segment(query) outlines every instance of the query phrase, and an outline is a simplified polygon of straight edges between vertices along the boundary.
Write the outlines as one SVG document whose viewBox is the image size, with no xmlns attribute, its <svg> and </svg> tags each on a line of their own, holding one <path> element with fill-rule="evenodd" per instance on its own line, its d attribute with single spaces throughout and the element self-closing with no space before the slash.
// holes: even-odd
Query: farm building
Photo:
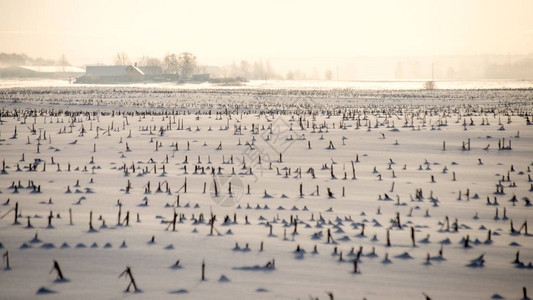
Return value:
<svg viewBox="0 0 533 300">
<path fill-rule="evenodd" d="M 147 76 L 155 76 L 160 75 L 164 72 L 162 72 L 162 68 L 159 66 L 139 66 L 138 68 Z"/>
<path fill-rule="evenodd" d="M 103 66 L 87 66 L 85 76 L 78 78 L 77 83 L 113 83 L 136 82 L 159 81 L 163 75 L 161 67 L 157 66 L 139 66 L 135 65 Z"/>
<path fill-rule="evenodd" d="M 192 77 L 192 81 L 196 81 L 201 82 L 209 81 L 210 79 L 210 74 L 193 74 Z"/>
<path fill-rule="evenodd" d="M 132 82 L 143 81 L 145 73 L 137 67 L 133 65 L 129 65 L 125 66 L 86 66 L 86 73 L 84 77 L 80 78 L 80 81 L 94 83 L 103 83 L 126 82 Z"/>
</svg>

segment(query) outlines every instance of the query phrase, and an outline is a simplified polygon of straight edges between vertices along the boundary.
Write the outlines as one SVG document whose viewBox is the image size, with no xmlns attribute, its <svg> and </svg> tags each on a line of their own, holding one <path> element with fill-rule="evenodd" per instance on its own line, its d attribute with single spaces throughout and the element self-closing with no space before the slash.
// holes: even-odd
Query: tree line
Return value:
<svg viewBox="0 0 533 300">
<path fill-rule="evenodd" d="M 284 76 L 279 74 L 274 68 L 269 60 L 259 60 L 252 62 L 245 60 L 218 67 L 203 65 L 199 64 L 197 57 L 193 54 L 189 52 L 173 53 L 168 53 L 164 56 L 160 58 L 146 55 L 136 59 L 131 58 L 125 51 L 120 51 L 115 54 L 113 61 L 113 65 L 122 65 L 155 66 L 160 67 L 164 74 L 174 75 L 176 78 L 185 79 L 190 79 L 194 73 L 210 73 L 213 77 L 230 78 L 242 80 L 270 80 L 274 79 L 301 80 L 318 80 L 322 78 L 326 80 L 333 80 L 333 71 L 327 70 L 321 77 L 315 69 L 312 74 L 308 74 L 298 69 L 288 71 Z M 61 66 L 69 66 L 71 65 L 64 54 L 58 60 L 50 59 L 46 59 L 41 57 L 33 58 L 23 53 L 2 53 L 0 55 L 0 67 L 7 66 L 21 66 L 25 65 L 36 66 L 52 65 Z"/>
<path fill-rule="evenodd" d="M 0 52 L 0 66 L 41 66 L 46 65 L 51 66 L 49 65 L 64 66 L 71 66 L 64 54 L 58 60 L 50 59 L 46 59 L 41 57 L 33 58 L 23 53 L 20 54 L 16 53 L 8 53 Z"/>
<path fill-rule="evenodd" d="M 174 53 L 168 53 L 162 58 L 143 56 L 137 61 L 135 63 L 140 66 L 154 66 L 161 67 L 163 73 L 175 75 L 177 77 L 187 79 L 191 77 L 198 69 L 198 64 L 196 56 L 194 54 L 187 52 L 183 52 L 178 54 Z M 126 52 L 117 52 L 114 61 L 114 65 L 131 65 L 132 61 Z"/>
</svg>

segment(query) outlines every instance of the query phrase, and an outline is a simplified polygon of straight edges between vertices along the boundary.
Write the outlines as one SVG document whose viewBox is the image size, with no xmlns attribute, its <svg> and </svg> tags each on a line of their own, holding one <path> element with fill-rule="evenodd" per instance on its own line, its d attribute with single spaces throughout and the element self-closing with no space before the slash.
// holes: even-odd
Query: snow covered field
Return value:
<svg viewBox="0 0 533 300">
<path fill-rule="evenodd" d="M 110 84 L 106 85 L 100 84 L 96 85 L 92 84 L 74 84 L 65 79 L 38 79 L 34 78 L 28 79 L 4 78 L 0 81 L 0 89 L 17 88 L 37 88 L 45 86 L 50 87 L 93 87 L 97 86 L 114 87 L 120 86 L 131 87 L 172 89 L 233 89 L 246 87 L 252 89 L 342 89 L 375 90 L 379 91 L 386 90 L 419 90 L 427 80 L 383 80 L 379 81 L 365 80 L 341 81 L 296 80 L 252 80 L 247 82 L 242 86 L 220 86 L 206 82 L 200 83 L 191 83 L 179 84 L 172 82 L 161 82 Z M 437 89 L 466 90 L 491 89 L 529 89 L 533 88 L 533 81 L 527 80 L 494 80 L 483 80 L 479 81 L 469 80 L 464 81 L 460 80 L 452 80 L 448 81 L 440 80 L 436 82 Z"/>
<path fill-rule="evenodd" d="M 0 253 L 6 253 L 0 271 L 0 299 L 121 299 L 125 298 L 256 299 L 330 299 L 392 299 L 454 299 L 524 299 L 524 287 L 533 296 L 533 239 L 526 226 L 532 215 L 533 169 L 533 94 L 531 90 L 432 90 L 270 89 L 176 89 L 129 87 L 31 87 L 0 90 L 1 119 L 0 152 L 3 163 L 0 179 Z M 139 291 L 126 292 L 129 280 L 119 276 L 129 265 Z M 53 261 L 58 262 L 64 278 L 58 280 Z"/>
</svg>

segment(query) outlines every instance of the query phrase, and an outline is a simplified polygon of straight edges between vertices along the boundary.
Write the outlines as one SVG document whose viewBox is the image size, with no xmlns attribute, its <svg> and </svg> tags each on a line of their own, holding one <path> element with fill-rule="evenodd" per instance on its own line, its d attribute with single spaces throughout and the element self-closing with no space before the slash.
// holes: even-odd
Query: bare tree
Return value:
<svg viewBox="0 0 533 300">
<path fill-rule="evenodd" d="M 423 88 L 427 90 L 432 90 L 436 88 L 435 82 L 433 81 L 428 81 L 424 83 Z"/>
<path fill-rule="evenodd" d="M 163 60 L 163 64 L 164 72 L 168 74 L 178 74 L 178 60 L 176 55 L 174 54 L 166 54 Z"/>
<path fill-rule="evenodd" d="M 59 60 L 58 63 L 58 65 L 62 67 L 62 72 L 65 72 L 65 68 L 68 66 L 70 66 L 70 64 L 67 59 L 65 55 L 63 54 Z"/>
<path fill-rule="evenodd" d="M 260 61 L 256 61 L 254 64 L 254 79 L 259 80 L 264 80 L 264 64 L 262 60 Z"/>
<path fill-rule="evenodd" d="M 128 55 L 123 51 L 121 52 L 117 52 L 116 56 L 114 61 L 115 65 L 122 65 L 120 66 L 130 65 L 131 63 L 131 61 Z"/>
<path fill-rule="evenodd" d="M 325 80 L 329 80 L 327 81 L 333 80 L 333 73 L 331 69 L 327 69 L 325 72 L 324 76 Z"/>
<path fill-rule="evenodd" d="M 240 75 L 246 79 L 248 79 L 250 78 L 252 74 L 251 73 L 252 65 L 248 62 L 245 60 L 241 60 L 240 65 Z"/>
<path fill-rule="evenodd" d="M 301 69 L 298 69 L 294 70 L 290 70 L 287 72 L 286 79 L 289 80 L 306 80 L 308 79 L 305 73 L 300 70 Z"/>
<path fill-rule="evenodd" d="M 184 52 L 179 54 L 179 56 L 177 60 L 178 67 L 180 75 L 181 78 L 186 79 L 190 78 L 197 68 L 197 61 L 196 56 L 188 52 Z"/>
<path fill-rule="evenodd" d="M 235 61 L 233 61 L 233 62 L 229 67 L 230 69 L 229 74 L 230 72 L 230 77 L 235 77 L 239 76 L 238 73 L 238 68 Z"/>
<path fill-rule="evenodd" d="M 292 71 L 288 71 L 286 77 L 287 80 L 293 80 L 295 79 L 295 75 L 293 71 L 291 70 Z"/>
<path fill-rule="evenodd" d="M 271 65 L 269 60 L 266 61 L 265 70 L 265 79 L 267 80 L 272 78 L 275 77 L 275 73 Z"/>
<path fill-rule="evenodd" d="M 72 65 L 68 62 L 68 61 L 65 55 L 63 54 L 59 60 L 58 63 L 58 65 L 64 67 Z"/>
<path fill-rule="evenodd" d="M 155 57 L 145 56 L 144 56 L 139 59 L 139 65 L 144 66 L 157 66 L 162 67 L 162 63 L 160 59 Z"/>
</svg>

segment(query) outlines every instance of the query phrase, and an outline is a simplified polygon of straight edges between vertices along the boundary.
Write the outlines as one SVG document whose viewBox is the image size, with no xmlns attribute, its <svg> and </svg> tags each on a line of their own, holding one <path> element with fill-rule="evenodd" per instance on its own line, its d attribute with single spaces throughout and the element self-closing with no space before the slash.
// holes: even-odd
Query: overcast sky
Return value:
<svg viewBox="0 0 533 300">
<path fill-rule="evenodd" d="M 324 57 L 441 55 L 516 54 L 533 53 L 533 0 L 504 1 L 482 0 L 436 0 L 294 1 L 208 0 L 166 1 L 143 1 L 121 0 L 110 1 L 0 0 L 0 52 L 14 52 L 57 59 L 64 53 L 72 64 L 95 63 L 111 63 L 117 51 L 124 51 L 134 58 L 146 55 L 162 57 L 166 52 L 193 52 L 202 63 L 228 63 L 233 60 L 301 57 L 305 58 Z"/>
</svg>

